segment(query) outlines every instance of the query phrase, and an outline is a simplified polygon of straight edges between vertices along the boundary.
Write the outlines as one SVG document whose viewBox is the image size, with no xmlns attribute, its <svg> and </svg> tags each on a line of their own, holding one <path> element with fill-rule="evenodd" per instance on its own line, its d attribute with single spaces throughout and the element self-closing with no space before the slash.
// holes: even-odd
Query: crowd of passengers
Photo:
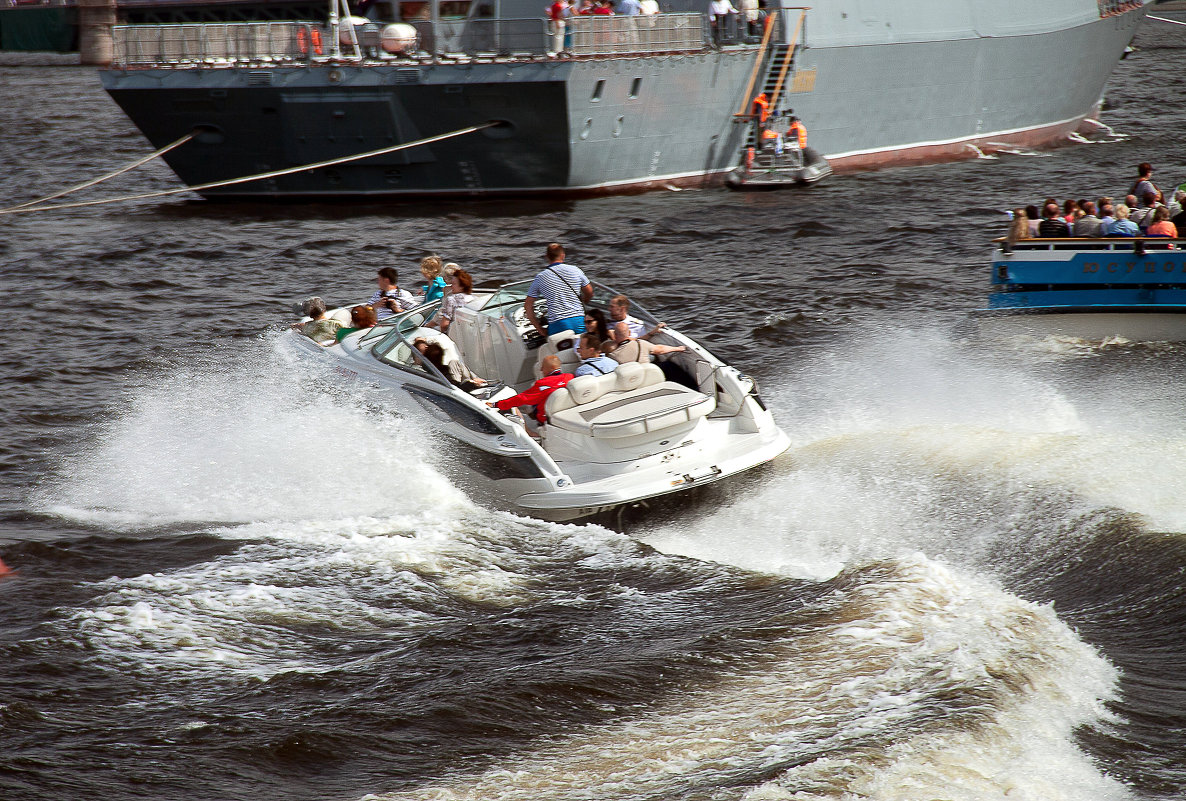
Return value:
<svg viewBox="0 0 1186 801">
<path fill-rule="evenodd" d="M 1014 210 L 1008 238 L 1010 242 L 1034 238 L 1080 237 L 1160 237 L 1177 238 L 1180 231 L 1186 234 L 1186 191 L 1176 190 L 1170 203 L 1152 181 L 1153 168 L 1148 162 L 1138 165 L 1138 175 L 1122 202 L 1115 202 L 1112 197 L 1101 197 L 1096 200 L 1066 200 L 1060 204 L 1055 198 L 1046 198 L 1040 210 L 1036 204 Z"/>
<path fill-rule="evenodd" d="M 571 344 L 580 359 L 570 373 L 563 370 L 560 357 L 548 354 L 540 362 L 541 378 L 520 394 L 489 404 L 505 412 L 533 406 L 536 422 L 545 423 L 544 404 L 548 396 L 577 376 L 610 374 L 621 364 L 631 362 L 650 363 L 653 356 L 685 351 L 686 347 L 658 344 L 649 340 L 667 326 L 663 321 L 651 328 L 629 314 L 630 302 L 626 295 L 617 295 L 608 302 L 608 313 L 588 305 L 593 297 L 593 286 L 582 270 L 566 262 L 565 249 L 556 242 L 546 248 L 547 266 L 536 275 L 526 293 L 524 311 L 535 332 L 547 339 L 558 333 L 571 333 Z M 441 299 L 440 311 L 423 326 L 447 333 L 457 310 L 473 299 L 473 277 L 454 263 L 444 263 L 435 255 L 422 259 L 419 270 L 425 281 L 416 295 L 399 286 L 397 270 L 388 266 L 377 271 L 377 290 L 366 303 L 352 306 L 350 326 L 329 316 L 325 302 L 317 296 L 303 302 L 302 311 L 309 320 L 293 326 L 325 348 L 335 346 L 352 333 L 372 327 L 395 314 Z M 468 392 L 486 386 L 489 381 L 475 374 L 458 359 L 446 360 L 446 350 L 437 340 L 419 336 L 412 342 L 421 359 L 432 364 L 449 382 Z M 544 300 L 548 311 L 546 323 L 536 314 L 535 303 Z"/>
</svg>

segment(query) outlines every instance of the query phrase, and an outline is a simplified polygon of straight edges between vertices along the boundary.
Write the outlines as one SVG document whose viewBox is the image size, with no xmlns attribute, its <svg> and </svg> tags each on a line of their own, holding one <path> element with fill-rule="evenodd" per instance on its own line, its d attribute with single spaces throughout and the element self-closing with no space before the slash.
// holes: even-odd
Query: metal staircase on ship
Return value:
<svg viewBox="0 0 1186 801">
<path fill-rule="evenodd" d="M 798 12 L 792 35 L 783 43 L 773 41 L 778 25 L 779 18 L 774 14 L 767 18 L 760 48 L 738 112 L 734 116 L 734 122 L 748 125 L 743 148 L 758 148 L 758 129 L 752 113 L 752 102 L 758 91 L 766 94 L 772 114 L 780 113 L 780 102 L 784 99 L 787 76 L 791 73 L 808 7 L 782 9 L 787 15 Z M 755 89 L 759 73 L 763 76 L 760 89 Z"/>
</svg>

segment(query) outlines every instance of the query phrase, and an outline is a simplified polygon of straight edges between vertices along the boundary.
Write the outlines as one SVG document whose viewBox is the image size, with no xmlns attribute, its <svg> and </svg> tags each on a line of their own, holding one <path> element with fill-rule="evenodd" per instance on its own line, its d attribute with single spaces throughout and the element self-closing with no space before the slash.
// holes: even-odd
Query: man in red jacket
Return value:
<svg viewBox="0 0 1186 801">
<path fill-rule="evenodd" d="M 561 372 L 561 361 L 557 355 L 548 355 L 541 361 L 541 372 L 543 376 L 528 389 L 514 396 L 489 404 L 502 411 L 506 411 L 519 406 L 535 406 L 535 417 L 541 425 L 546 424 L 545 406 L 547 398 L 551 393 L 567 384 L 574 376 L 570 373 Z"/>
</svg>

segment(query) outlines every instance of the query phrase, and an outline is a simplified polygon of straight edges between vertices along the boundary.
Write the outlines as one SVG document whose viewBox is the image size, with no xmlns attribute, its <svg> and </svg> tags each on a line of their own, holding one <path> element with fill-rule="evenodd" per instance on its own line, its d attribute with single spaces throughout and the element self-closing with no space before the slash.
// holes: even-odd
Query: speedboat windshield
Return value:
<svg viewBox="0 0 1186 801">
<path fill-rule="evenodd" d="M 523 305 L 532 282 L 528 280 L 502 285 L 483 305 L 479 313 L 495 317 L 501 317 Z"/>
<path fill-rule="evenodd" d="M 390 349 L 394 344 L 400 332 L 408 333 L 422 326 L 433 318 L 439 309 L 441 301 L 437 300 L 400 313 L 381 321 L 370 330 L 359 342 L 366 343 L 377 339 L 381 341 L 373 347 L 376 353 L 382 348 Z"/>
<path fill-rule="evenodd" d="M 441 383 L 448 383 L 446 379 L 420 355 L 409 338 L 435 316 L 442 302 L 438 300 L 401 313 L 385 321 L 382 337 L 371 349 L 372 355 L 381 361 L 396 367 L 421 373 Z"/>
<path fill-rule="evenodd" d="M 494 317 L 506 316 L 522 306 L 527 297 L 527 293 L 532 283 L 531 279 L 502 285 L 487 301 L 480 310 L 482 314 Z M 588 305 L 608 311 L 610 300 L 622 293 L 605 285 L 593 282 L 593 298 Z M 632 301 L 630 311 L 632 316 L 646 323 L 654 325 L 659 321 L 646 310 Z M 546 313 L 546 301 L 538 299 L 536 308 L 541 313 Z"/>
</svg>

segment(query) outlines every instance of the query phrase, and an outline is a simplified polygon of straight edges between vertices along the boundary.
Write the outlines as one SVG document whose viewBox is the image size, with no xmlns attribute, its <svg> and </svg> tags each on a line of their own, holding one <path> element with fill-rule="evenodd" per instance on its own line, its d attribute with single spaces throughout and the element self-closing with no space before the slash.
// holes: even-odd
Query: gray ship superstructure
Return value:
<svg viewBox="0 0 1186 801">
<path fill-rule="evenodd" d="M 1096 112 L 1104 85 L 1143 17 L 1143 3 L 1082 0 L 822 0 L 812 8 L 780 7 L 752 24 L 732 16 L 713 21 L 695 0 L 678 0 L 656 17 L 573 17 L 561 33 L 540 16 L 543 0 L 434 0 L 391 5 L 396 14 L 416 8 L 425 16 L 386 27 L 330 13 L 330 24 L 281 23 L 117 27 L 115 64 L 101 73 L 105 88 L 158 149 L 191 133 L 194 138 L 163 156 L 179 177 L 207 197 L 382 197 L 635 191 L 671 185 L 705 185 L 724 179 L 751 140 L 750 99 L 763 89 L 807 123 L 811 146 L 840 169 L 948 158 L 1015 145 L 1038 146 L 1063 138 Z M 206 185 L 379 151 L 383 154 L 236 184 Z M 434 136 L 441 139 L 409 148 L 393 149 Z M 1067 53 L 1083 54 L 1068 68 Z"/>
</svg>

